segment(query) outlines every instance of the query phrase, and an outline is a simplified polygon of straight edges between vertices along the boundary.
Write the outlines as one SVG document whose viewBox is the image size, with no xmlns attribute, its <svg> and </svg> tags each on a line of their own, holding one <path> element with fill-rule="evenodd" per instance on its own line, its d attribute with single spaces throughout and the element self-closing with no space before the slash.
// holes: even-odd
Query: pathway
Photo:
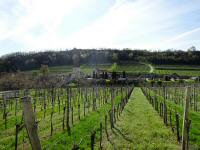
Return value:
<svg viewBox="0 0 200 150">
<path fill-rule="evenodd" d="M 143 94 L 140 88 L 135 88 L 130 99 L 118 121 L 117 120 L 116 126 L 114 130 L 109 129 L 110 142 L 107 141 L 105 136 L 104 138 L 103 145 L 104 150 L 105 149 L 123 149 L 138 150 L 142 149 L 146 150 L 157 149 L 161 150 L 164 149 L 175 150 L 179 149 L 179 145 L 176 141 L 176 139 L 175 135 L 171 132 L 170 128 L 166 127 L 163 122 L 159 115 L 157 113 L 152 107 L 149 103 L 146 98 Z M 110 143 L 114 143 L 114 147 L 112 144 Z"/>
</svg>

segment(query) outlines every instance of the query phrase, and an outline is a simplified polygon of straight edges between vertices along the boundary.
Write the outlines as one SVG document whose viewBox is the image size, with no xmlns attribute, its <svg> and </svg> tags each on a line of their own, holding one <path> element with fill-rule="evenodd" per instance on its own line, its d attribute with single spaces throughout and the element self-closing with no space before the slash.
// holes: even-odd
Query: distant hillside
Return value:
<svg viewBox="0 0 200 150">
<path fill-rule="evenodd" d="M 136 50 L 126 49 L 122 50 L 112 49 L 103 49 L 99 50 L 93 49 L 72 49 L 74 50 L 56 51 L 37 52 L 33 53 L 15 53 L 1 57 L 0 60 L 0 72 L 14 72 L 18 70 L 24 71 L 27 70 L 31 70 L 35 69 L 40 68 L 41 64 L 46 64 L 50 66 L 50 67 L 54 66 L 73 65 L 73 58 L 74 54 L 78 55 L 77 60 L 80 64 L 98 64 L 113 63 L 113 62 L 130 64 L 133 62 L 146 62 L 154 64 L 177 64 L 200 65 L 200 51 L 172 51 L 152 52 L 145 50 Z"/>
</svg>

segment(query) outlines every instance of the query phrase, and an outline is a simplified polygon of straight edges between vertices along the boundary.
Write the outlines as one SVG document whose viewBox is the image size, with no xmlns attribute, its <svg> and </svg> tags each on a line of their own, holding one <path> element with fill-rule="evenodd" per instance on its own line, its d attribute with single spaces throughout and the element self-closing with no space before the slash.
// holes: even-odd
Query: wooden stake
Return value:
<svg viewBox="0 0 200 150">
<path fill-rule="evenodd" d="M 111 112 L 110 116 L 111 128 L 114 128 L 114 91 L 112 86 L 110 92 L 111 90 Z"/>
<path fill-rule="evenodd" d="M 29 97 L 27 96 L 22 99 L 23 104 L 24 118 L 24 120 L 25 126 L 28 134 L 31 145 L 33 150 L 41 150 L 41 146 L 37 131 L 37 125 L 35 121 L 35 117 L 34 115 L 32 106 L 31 101 L 31 97 Z"/>
<path fill-rule="evenodd" d="M 66 126 L 67 124 L 67 129 L 69 136 L 71 134 L 70 123 L 70 101 L 71 97 L 70 93 L 71 95 L 70 90 L 71 89 L 67 88 L 67 121 L 66 119 L 67 123 Z"/>
<path fill-rule="evenodd" d="M 62 127 L 63 125 L 63 131 L 65 127 L 65 117 L 66 107 L 64 107 L 63 110 L 63 122 Z"/>
<path fill-rule="evenodd" d="M 100 123 L 100 149 L 102 149 L 102 132 L 103 126 L 102 128 L 102 123 Z"/>
<path fill-rule="evenodd" d="M 177 141 L 180 142 L 180 138 L 179 127 L 179 115 L 180 114 L 176 113 L 176 123 L 177 137 Z"/>
<path fill-rule="evenodd" d="M 96 131 L 93 131 L 91 135 L 91 150 L 94 150 L 95 139 Z"/>
<path fill-rule="evenodd" d="M 187 142 L 190 142 L 188 141 L 187 140 L 187 136 L 188 138 L 187 133 L 188 135 L 187 131 L 187 127 L 189 122 L 189 107 L 190 97 L 191 87 L 187 87 L 186 90 L 186 95 L 184 107 L 184 112 L 183 116 L 184 115 L 183 119 L 183 123 L 182 138 L 182 150 L 188 150 L 187 147 Z"/>
</svg>

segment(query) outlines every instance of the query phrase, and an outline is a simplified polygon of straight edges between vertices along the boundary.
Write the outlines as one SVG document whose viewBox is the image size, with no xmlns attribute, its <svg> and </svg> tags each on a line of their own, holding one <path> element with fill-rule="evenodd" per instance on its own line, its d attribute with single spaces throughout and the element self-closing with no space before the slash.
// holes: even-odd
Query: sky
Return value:
<svg viewBox="0 0 200 150">
<path fill-rule="evenodd" d="M 178 49 L 187 50 L 189 47 L 194 46 L 198 49 L 200 49 L 200 0 L 0 0 L 0 55 L 16 52 L 22 52 L 50 50 L 56 50 L 72 48 L 121 48 L 144 49 L 155 50 Z"/>
</svg>

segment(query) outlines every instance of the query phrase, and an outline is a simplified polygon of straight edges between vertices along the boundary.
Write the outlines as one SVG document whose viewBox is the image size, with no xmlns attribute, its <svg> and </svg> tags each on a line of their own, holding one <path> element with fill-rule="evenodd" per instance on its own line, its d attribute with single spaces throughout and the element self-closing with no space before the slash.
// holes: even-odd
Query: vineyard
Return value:
<svg viewBox="0 0 200 150">
<path fill-rule="evenodd" d="M 135 63 L 131 64 L 127 64 L 129 65 L 123 64 L 118 64 L 117 71 L 126 71 L 128 73 L 148 73 L 150 69 L 147 65 L 139 63 Z M 80 67 L 83 72 L 87 74 L 91 74 L 92 71 L 96 68 L 100 68 L 105 70 L 109 70 L 111 68 L 112 64 L 98 64 L 96 65 L 81 65 Z M 72 71 L 73 66 L 57 66 L 53 67 L 49 67 L 49 72 L 52 74 L 67 73 L 71 73 Z M 26 71 L 26 73 L 38 73 L 41 71 L 39 70 L 33 70 L 29 71 Z"/>
<path fill-rule="evenodd" d="M 70 149 L 85 148 L 96 146 L 94 145 L 98 140 L 100 144 L 102 140 L 102 135 L 107 126 L 114 126 L 117 116 L 120 115 L 126 103 L 127 103 L 133 88 L 128 86 L 120 87 L 108 87 L 95 86 L 93 87 L 69 87 L 65 89 L 60 88 L 56 89 L 40 89 L 24 91 L 15 91 L 2 93 L 1 105 L 0 134 L 0 149 L 26 149 L 31 147 L 29 140 L 34 134 L 27 134 L 28 128 L 27 126 L 32 126 L 38 133 L 38 139 L 33 137 L 33 143 L 39 147 L 42 145 L 42 149 L 66 149 L 66 147 Z M 27 121 L 27 117 L 31 118 L 35 115 L 33 124 Z M 91 137 L 96 142 L 91 144 Z M 29 104 L 32 107 L 28 107 Z M 33 112 L 33 116 L 29 116 L 32 114 Z"/>
<path fill-rule="evenodd" d="M 152 1 L 144 0 L 35 0 L 0 0 L 0 126 L 0 150 L 200 150 L 200 23 L 200 0 L 156 0 Z"/>
<path fill-rule="evenodd" d="M 61 149 L 120 149 L 125 147 L 129 149 L 152 149 L 156 148 L 163 149 L 177 149 L 182 145 L 191 149 L 200 149 L 200 89 L 198 84 L 188 86 L 182 84 L 176 85 L 149 85 L 147 84 L 133 90 L 133 86 L 107 86 L 73 87 L 46 89 L 37 89 L 1 92 L 0 109 L 1 116 L 0 121 L 0 149 L 31 149 Z"/>
<path fill-rule="evenodd" d="M 123 65 L 114 63 L 113 65 L 84 65 L 80 66 L 82 73 L 85 77 L 77 77 L 67 78 L 72 72 L 72 66 L 49 67 L 47 66 L 39 70 L 33 70 L 32 73 L 38 74 L 31 79 L 35 80 L 30 87 L 20 90 L 4 91 L 0 92 L 0 149 L 10 149 L 21 150 L 31 149 L 35 150 L 46 149 L 70 149 L 74 150 L 81 149 L 143 149 L 170 149 L 174 150 L 182 148 L 182 150 L 195 149 L 200 149 L 200 87 L 198 82 L 172 82 L 174 81 L 162 82 L 161 80 L 152 82 L 146 82 L 137 78 L 133 80 L 128 78 L 129 75 L 134 74 L 139 76 L 143 73 L 145 74 L 160 70 L 165 74 L 167 70 L 171 70 L 175 72 L 181 71 L 188 75 L 185 71 L 198 73 L 199 68 L 194 66 L 183 67 L 175 66 L 156 66 L 155 68 L 149 64 L 141 63 Z M 50 76 L 53 74 L 60 74 L 63 76 Z M 118 78 L 115 74 L 118 73 Z M 61 74 L 63 71 L 65 75 Z"/>
<path fill-rule="evenodd" d="M 188 86 L 184 85 L 182 85 L 158 86 L 152 87 L 146 87 L 142 88 L 147 98 L 152 105 L 153 107 L 163 119 L 163 123 L 164 122 L 166 126 L 170 126 L 172 132 L 176 134 L 178 143 L 179 142 L 184 142 L 188 144 L 186 144 L 187 149 L 199 149 L 200 147 L 200 108 L 200 95 L 199 91 L 200 89 L 198 84 Z"/>
<path fill-rule="evenodd" d="M 154 73 L 161 74 L 171 74 L 175 73 L 179 75 L 197 76 L 199 76 L 200 74 L 200 70 L 199 66 L 189 65 L 191 66 L 179 65 L 157 65 L 154 67 L 155 69 Z"/>
<path fill-rule="evenodd" d="M 175 73 L 179 75 L 198 76 L 200 75 L 200 70 L 199 66 L 191 65 L 155 65 L 154 67 L 153 65 L 154 71 L 153 73 L 160 74 L 173 74 Z M 149 64 L 135 63 L 133 64 L 118 64 L 117 72 L 118 71 L 125 71 L 128 73 L 149 73 L 150 69 L 148 65 Z M 112 64 L 99 64 L 95 65 L 83 65 L 80 67 L 83 72 L 87 74 L 90 74 L 95 68 L 99 68 L 103 69 L 108 70 L 111 68 Z M 66 73 L 70 73 L 72 70 L 73 66 L 57 66 L 53 67 L 49 67 L 49 72 L 52 74 Z M 34 70 L 30 71 L 27 71 L 27 73 L 38 73 L 41 71 L 39 70 Z"/>
<path fill-rule="evenodd" d="M 150 70 L 149 66 L 146 66 L 148 65 L 137 63 L 139 64 L 125 65 L 119 65 L 118 70 L 118 71 L 122 71 L 123 70 L 127 72 L 128 73 L 148 73 Z"/>
<path fill-rule="evenodd" d="M 179 149 L 179 146 L 176 139 L 175 135 L 171 132 L 169 128 L 165 126 L 159 115 L 157 113 L 152 107 L 147 100 L 142 91 L 140 88 L 136 87 L 133 92 L 128 104 L 126 106 L 122 114 L 116 124 L 114 129 L 109 129 L 110 141 L 112 142 L 108 142 L 105 137 L 104 141 L 105 149 L 128 149 L 132 150 L 143 149 L 164 149 L 175 150 Z"/>
</svg>

